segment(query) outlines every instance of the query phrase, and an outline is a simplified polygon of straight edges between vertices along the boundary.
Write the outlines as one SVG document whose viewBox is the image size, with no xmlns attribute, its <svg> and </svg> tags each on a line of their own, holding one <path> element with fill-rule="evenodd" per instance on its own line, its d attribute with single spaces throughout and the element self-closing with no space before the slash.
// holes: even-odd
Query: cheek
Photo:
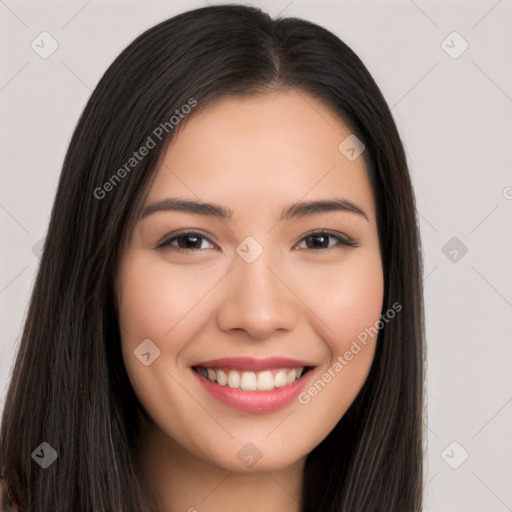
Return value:
<svg viewBox="0 0 512 512">
<path fill-rule="evenodd" d="M 126 266 L 126 271 L 122 265 L 119 277 L 121 283 L 119 297 L 119 320 L 124 340 L 133 350 L 132 344 L 147 338 L 157 340 L 163 346 L 159 346 L 161 351 L 172 349 L 175 353 L 180 347 L 176 343 L 182 336 L 176 336 L 176 331 L 181 331 L 189 325 L 193 306 L 199 303 L 201 296 L 205 290 L 205 283 L 199 283 L 193 279 L 185 279 L 185 273 L 177 269 L 171 272 L 168 265 L 159 261 L 153 261 L 150 257 L 138 256 L 131 259 Z M 172 339 L 173 343 L 168 342 Z"/>
<path fill-rule="evenodd" d="M 332 267 L 330 271 L 326 269 L 317 272 L 315 276 L 304 273 L 303 286 L 303 295 L 308 290 L 308 304 L 316 315 L 317 331 L 322 331 L 329 355 L 323 367 L 319 368 L 314 379 L 299 397 L 300 407 L 304 408 L 311 424 L 311 432 L 315 432 L 319 443 L 335 426 L 351 405 L 365 382 L 373 360 L 378 332 L 375 328 L 379 321 L 382 310 L 384 285 L 380 256 L 378 252 L 360 253 L 350 265 Z"/>
<path fill-rule="evenodd" d="M 187 274 L 178 268 L 170 270 L 169 265 L 141 253 L 131 257 L 120 267 L 119 278 L 119 322 L 121 333 L 123 360 L 132 385 L 139 398 L 146 408 L 151 408 L 151 403 L 170 383 L 169 371 L 172 375 L 180 365 L 180 356 L 189 339 L 193 338 L 202 326 L 197 317 L 206 316 L 205 303 L 200 300 L 205 292 L 205 283 L 194 279 L 186 279 Z M 152 361 L 147 367 L 141 358 L 149 351 Z M 172 403 L 174 395 L 168 398 Z"/>
<path fill-rule="evenodd" d="M 321 320 L 324 326 L 323 331 L 333 354 L 344 352 L 350 344 L 351 340 L 356 338 L 366 328 L 373 325 L 379 320 L 383 302 L 384 283 L 380 253 L 376 250 L 354 252 L 345 262 L 328 265 L 319 265 L 315 268 L 303 269 L 300 280 L 296 280 L 300 285 L 300 293 L 317 317 L 317 323 Z"/>
<path fill-rule="evenodd" d="M 141 403 L 151 416 L 161 424 L 166 424 L 168 410 L 174 410 L 174 423 L 179 426 L 183 420 L 179 418 L 181 411 L 187 411 L 186 403 L 188 399 L 178 382 L 172 377 L 181 371 L 180 356 L 183 349 L 203 326 L 197 318 L 205 318 L 208 313 L 205 309 L 206 301 L 201 301 L 209 287 L 204 280 L 193 279 L 190 274 L 177 267 L 172 269 L 170 265 L 161 259 L 157 260 L 149 255 L 140 252 L 126 256 L 120 267 L 118 285 L 119 323 L 121 332 L 123 360 L 132 386 Z M 146 352 L 150 353 L 151 364 L 145 365 L 138 356 Z M 162 403 L 166 403 L 166 408 L 162 408 Z M 153 359 L 154 353 L 159 355 Z M 146 343 L 149 338 L 151 344 Z"/>
</svg>

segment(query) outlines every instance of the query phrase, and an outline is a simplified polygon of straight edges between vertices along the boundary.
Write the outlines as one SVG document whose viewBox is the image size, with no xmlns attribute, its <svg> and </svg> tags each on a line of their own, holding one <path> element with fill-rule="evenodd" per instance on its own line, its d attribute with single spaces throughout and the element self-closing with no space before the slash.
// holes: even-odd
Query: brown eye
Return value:
<svg viewBox="0 0 512 512">
<path fill-rule="evenodd" d="M 212 242 L 203 235 L 197 232 L 182 232 L 171 237 L 167 239 L 158 246 L 158 248 L 174 248 L 185 251 L 190 250 L 202 250 L 209 248 L 202 245 L 204 241 Z"/>
<path fill-rule="evenodd" d="M 301 241 L 306 241 L 306 249 L 327 249 L 332 247 L 336 245 L 338 241 L 338 245 L 342 245 L 354 247 L 357 247 L 357 244 L 353 241 L 337 232 L 325 231 L 320 231 L 311 233 L 304 237 Z M 335 241 L 331 244 L 330 240 Z"/>
</svg>

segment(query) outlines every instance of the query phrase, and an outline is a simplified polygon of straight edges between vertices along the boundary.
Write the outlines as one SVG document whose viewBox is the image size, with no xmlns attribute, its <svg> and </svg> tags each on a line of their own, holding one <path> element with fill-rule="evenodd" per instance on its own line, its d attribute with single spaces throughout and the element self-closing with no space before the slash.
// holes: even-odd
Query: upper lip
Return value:
<svg viewBox="0 0 512 512">
<path fill-rule="evenodd" d="M 210 360 L 192 365 L 196 367 L 213 368 L 221 368 L 237 370 L 245 370 L 249 371 L 266 370 L 281 368 L 312 367 L 313 365 L 309 362 L 286 357 L 276 356 L 261 358 L 241 356 L 239 357 L 226 357 L 213 360 Z"/>
</svg>

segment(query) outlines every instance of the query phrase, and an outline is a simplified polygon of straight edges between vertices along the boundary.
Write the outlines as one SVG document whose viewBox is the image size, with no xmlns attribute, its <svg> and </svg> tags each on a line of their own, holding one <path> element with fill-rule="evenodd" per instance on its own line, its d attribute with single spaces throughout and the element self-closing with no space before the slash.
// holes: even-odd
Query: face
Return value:
<svg viewBox="0 0 512 512">
<path fill-rule="evenodd" d="M 300 462 L 326 437 L 347 410 L 364 383 L 373 359 L 377 335 L 367 330 L 378 323 L 383 301 L 383 279 L 374 200 L 363 158 L 349 158 L 338 148 L 351 132 L 329 107 L 303 92 L 290 91 L 260 96 L 225 98 L 190 117 L 170 145 L 145 201 L 146 208 L 122 254 L 116 286 L 124 363 L 136 395 L 150 417 L 154 436 L 158 437 L 162 452 L 185 455 L 233 472 L 271 471 Z"/>
</svg>

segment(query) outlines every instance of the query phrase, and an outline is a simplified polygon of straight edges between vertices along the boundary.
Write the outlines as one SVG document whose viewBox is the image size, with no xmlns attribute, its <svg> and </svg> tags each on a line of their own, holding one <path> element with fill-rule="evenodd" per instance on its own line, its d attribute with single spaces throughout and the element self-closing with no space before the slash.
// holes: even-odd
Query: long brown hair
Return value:
<svg viewBox="0 0 512 512">
<path fill-rule="evenodd" d="M 246 95 L 291 88 L 311 94 L 333 109 L 365 145 L 364 159 L 374 191 L 385 284 L 383 312 L 397 302 L 403 310 L 380 330 L 371 372 L 354 402 L 330 434 L 306 457 L 301 512 L 342 512 L 355 511 L 418 512 L 422 507 L 424 334 L 421 250 L 413 191 L 402 144 L 387 103 L 365 66 L 353 51 L 331 32 L 310 22 L 293 18 L 272 19 L 257 8 L 237 5 L 223 5 L 191 10 L 163 22 L 141 34 L 115 59 L 94 90 L 78 122 L 65 157 L 41 259 L 3 412 L 0 436 L 0 470 L 9 482 L 20 511 L 85 512 L 158 510 L 135 457 L 140 422 L 146 414 L 131 388 L 123 363 L 113 287 L 119 258 L 159 161 L 176 131 L 168 119 L 193 97 L 199 109 L 226 95 Z M 120 176 L 119 170 L 161 124 L 167 127 L 155 149 Z M 45 441 L 58 453 L 57 461 L 43 470 L 30 455 Z"/>
</svg>

